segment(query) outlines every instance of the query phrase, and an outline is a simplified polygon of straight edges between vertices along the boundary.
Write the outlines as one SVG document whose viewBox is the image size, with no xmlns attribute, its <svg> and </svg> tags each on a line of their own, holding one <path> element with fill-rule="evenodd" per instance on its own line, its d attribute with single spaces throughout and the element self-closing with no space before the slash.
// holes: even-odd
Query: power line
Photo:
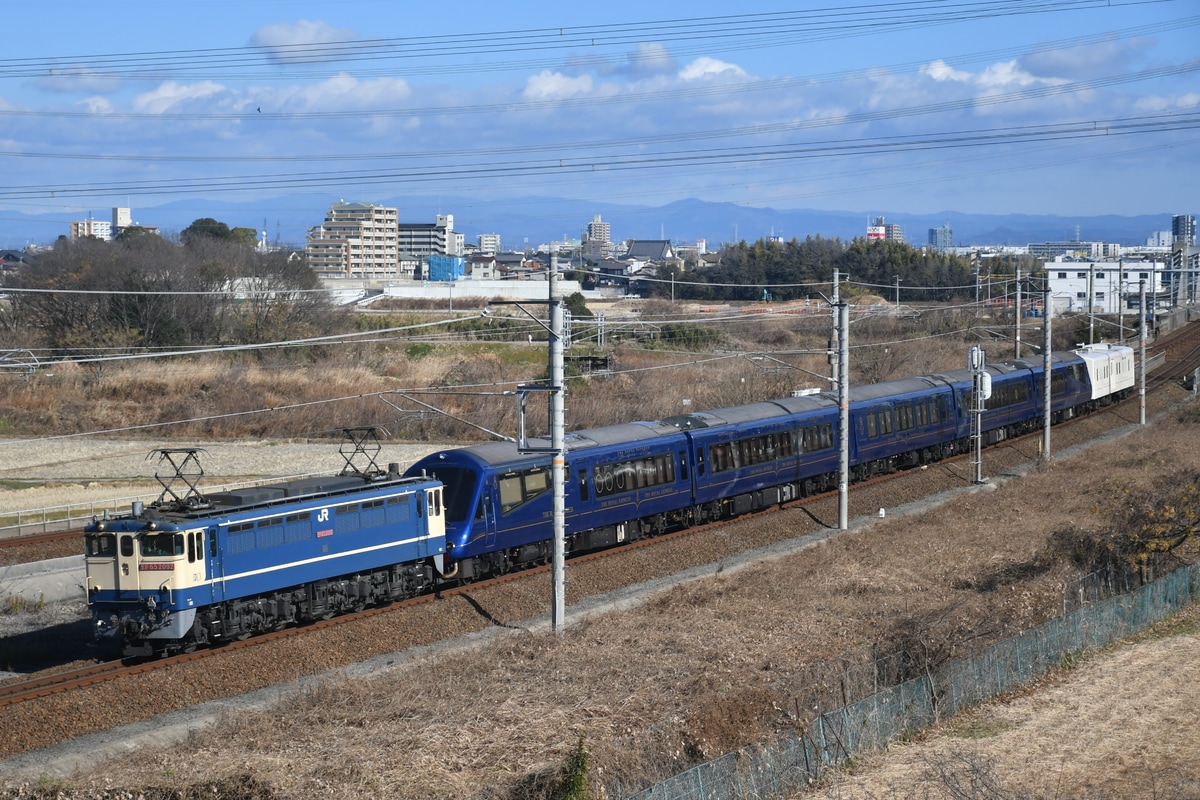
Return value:
<svg viewBox="0 0 1200 800">
<path fill-rule="evenodd" d="M 739 165 L 915 152 L 936 149 L 990 147 L 1038 142 L 1094 139 L 1200 129 L 1200 111 L 1195 111 L 1057 124 L 945 132 L 918 136 L 883 137 L 763 146 L 743 146 L 645 154 L 631 153 L 599 158 L 581 157 L 452 165 L 391 168 L 329 172 L 305 172 L 276 175 L 228 176 L 140 181 L 108 184 L 54 184 L 0 189 L 0 198 L 15 199 L 35 198 L 50 194 L 61 197 L 82 197 L 115 194 L 139 195 L 166 192 L 185 194 L 232 190 L 301 189 L 353 182 L 361 186 L 380 184 L 432 183 L 463 180 L 506 179 L 547 175 L 654 170 Z"/>
<path fill-rule="evenodd" d="M 0 66 L 0 78 L 142 78 L 160 80 L 168 76 L 233 76 L 252 79 L 290 74 L 309 76 L 329 74 L 329 68 L 316 69 L 311 64 L 391 62 L 390 75 L 401 65 L 423 73 L 528 69 L 530 62 L 492 61 L 492 57 L 508 58 L 513 53 L 581 51 L 594 57 L 613 49 L 626 48 L 651 40 L 680 45 L 700 40 L 707 50 L 720 43 L 732 48 L 783 46 L 887 30 L 891 32 L 995 18 L 1167 2 L 1172 0 L 1117 2 L 1110 0 L 994 0 L 950 2 L 943 0 L 912 0 L 897 2 L 827 7 L 792 11 L 651 20 L 626 23 L 351 40 L 271 46 L 257 45 L 240 47 L 82 55 L 56 58 L 10 56 Z M 421 63 L 452 61 L 420 68 Z"/>
</svg>

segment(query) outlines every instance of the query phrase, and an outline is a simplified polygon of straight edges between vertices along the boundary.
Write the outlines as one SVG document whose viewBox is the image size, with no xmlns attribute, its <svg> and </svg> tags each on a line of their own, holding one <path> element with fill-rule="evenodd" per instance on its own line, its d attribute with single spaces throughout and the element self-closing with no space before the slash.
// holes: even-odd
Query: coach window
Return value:
<svg viewBox="0 0 1200 800">
<path fill-rule="evenodd" d="M 589 501 L 590 497 L 587 479 L 587 474 L 586 470 L 578 470 L 578 476 L 580 499 L 583 501 Z"/>
<path fill-rule="evenodd" d="M 915 408 L 916 414 L 916 424 L 921 427 L 927 426 L 929 422 L 928 413 L 928 401 L 923 399 L 916 402 Z"/>
<path fill-rule="evenodd" d="M 867 438 L 875 438 L 878 434 L 876 416 L 874 412 L 870 412 L 866 414 Z"/>
<path fill-rule="evenodd" d="M 890 409 L 884 409 L 879 412 L 879 430 L 881 435 L 890 435 L 893 431 L 893 425 L 891 411 Z"/>
<path fill-rule="evenodd" d="M 897 424 L 897 429 L 901 431 L 912 429 L 914 427 L 913 414 L 913 407 L 907 403 L 896 408 Z"/>
<path fill-rule="evenodd" d="M 543 493 L 549 488 L 548 471 L 543 467 L 535 467 L 520 473 L 511 473 L 500 477 L 499 484 L 501 507 L 503 514 Z"/>
</svg>

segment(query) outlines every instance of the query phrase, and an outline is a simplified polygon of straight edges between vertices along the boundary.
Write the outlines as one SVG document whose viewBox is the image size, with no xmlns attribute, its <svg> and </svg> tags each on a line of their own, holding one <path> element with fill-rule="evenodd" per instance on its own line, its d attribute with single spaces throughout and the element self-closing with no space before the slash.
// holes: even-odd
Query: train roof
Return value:
<svg viewBox="0 0 1200 800">
<path fill-rule="evenodd" d="M 850 402 L 865 401 L 926 392 L 937 389 L 945 388 L 945 384 L 932 376 L 923 376 L 879 383 L 854 386 L 850 388 Z"/>
<path fill-rule="evenodd" d="M 1071 352 L 1081 358 L 1088 359 L 1095 359 L 1108 358 L 1114 355 L 1125 355 L 1132 356 L 1133 352 L 1133 348 L 1122 345 L 1116 345 L 1109 343 L 1096 343 L 1083 346 Z"/>
<path fill-rule="evenodd" d="M 837 401 L 818 394 L 784 398 L 674 416 L 660 421 L 679 430 L 692 430 L 771 419 L 771 418 L 836 407 Z"/>
<path fill-rule="evenodd" d="M 622 444 L 679 433 L 679 428 L 665 421 L 639 421 L 577 431 L 566 434 L 564 438 L 568 451 L 600 446 Z M 542 442 L 549 446 L 549 439 L 538 439 Z"/>
<path fill-rule="evenodd" d="M 1043 359 L 1040 355 L 1032 355 L 1030 356 L 1012 360 L 1004 363 L 1011 363 L 1029 369 L 1039 369 L 1044 366 Z M 1051 352 L 1051 368 L 1053 369 L 1055 365 L 1069 363 L 1076 360 L 1073 354 L 1060 352 Z"/>
<path fill-rule="evenodd" d="M 594 447 L 627 444 L 679 433 L 679 427 L 660 421 L 639 421 L 565 433 L 564 443 L 568 452 L 586 450 Z M 515 442 L 504 441 L 483 443 L 462 448 L 456 448 L 454 452 L 467 453 L 482 462 L 490 465 L 507 464 L 524 459 L 547 458 L 547 453 L 521 453 Z M 528 442 L 531 446 L 548 450 L 551 445 L 549 437 L 531 437 Z M 436 454 L 425 459 L 436 458 Z"/>
</svg>

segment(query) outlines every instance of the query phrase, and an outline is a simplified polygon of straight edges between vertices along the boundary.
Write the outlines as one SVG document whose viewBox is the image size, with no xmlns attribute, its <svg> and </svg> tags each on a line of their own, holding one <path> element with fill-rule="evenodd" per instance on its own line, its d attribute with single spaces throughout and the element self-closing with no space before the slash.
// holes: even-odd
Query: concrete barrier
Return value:
<svg viewBox="0 0 1200 800">
<path fill-rule="evenodd" d="M 84 555 L 78 555 L 36 562 L 6 566 L 0 566 L 0 603 L 7 604 L 14 602 L 13 598 L 20 598 L 20 602 L 31 605 L 85 600 L 85 576 Z"/>
</svg>

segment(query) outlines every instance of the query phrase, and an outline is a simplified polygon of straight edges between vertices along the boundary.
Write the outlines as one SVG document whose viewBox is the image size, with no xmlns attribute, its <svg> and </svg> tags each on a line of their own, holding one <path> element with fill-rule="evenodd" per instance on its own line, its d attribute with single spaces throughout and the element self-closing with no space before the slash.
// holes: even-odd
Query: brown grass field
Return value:
<svg viewBox="0 0 1200 800">
<path fill-rule="evenodd" d="M 50 781 L 16 790 L 19 797 L 453 798 L 560 798 L 563 769 L 581 738 L 589 752 L 591 797 L 615 797 L 615 786 L 631 791 L 732 749 L 795 733 L 816 682 L 907 639 L 952 649 L 1016 633 L 1053 615 L 1076 573 L 1061 557 L 1044 570 L 1017 570 L 1045 555 L 1051 534 L 1068 527 L 1101 527 L 1117 489 L 1149 490 L 1200 464 L 1195 417 L 1169 411 L 1150 427 L 978 492 L 963 493 L 921 514 L 881 520 L 808 549 L 745 569 L 658 591 L 630 609 L 577 620 L 562 637 L 524 629 L 519 620 L 493 640 L 453 652 L 421 655 L 376 677 L 333 677 L 282 698 L 268 710 L 231 714 L 180 744 L 148 745 L 61 782 Z M 1171 798 L 1196 796 L 1200 741 L 1193 700 L 1200 676 L 1195 609 L 1154 633 L 1083 659 L 1022 694 L 944 724 L 920 740 L 857 761 L 850 770 L 806 795 L 846 798 Z M 744 363 L 717 382 L 708 369 L 671 371 L 668 378 L 623 378 L 613 402 L 640 409 L 676 407 L 682 392 L 713 399 L 694 408 L 745 401 L 755 391 L 795 381 Z M 785 511 L 733 525 L 719 536 L 754 538 L 760 526 L 793 528 L 795 536 L 820 528 L 802 511 Z M 857 515 L 890 502 L 886 488 L 857 502 Z M 492 381 L 511 378 L 500 365 L 484 366 Z M 927 370 L 900 365 L 904 375 Z M 813 512 L 828 519 L 829 505 Z"/>
</svg>

